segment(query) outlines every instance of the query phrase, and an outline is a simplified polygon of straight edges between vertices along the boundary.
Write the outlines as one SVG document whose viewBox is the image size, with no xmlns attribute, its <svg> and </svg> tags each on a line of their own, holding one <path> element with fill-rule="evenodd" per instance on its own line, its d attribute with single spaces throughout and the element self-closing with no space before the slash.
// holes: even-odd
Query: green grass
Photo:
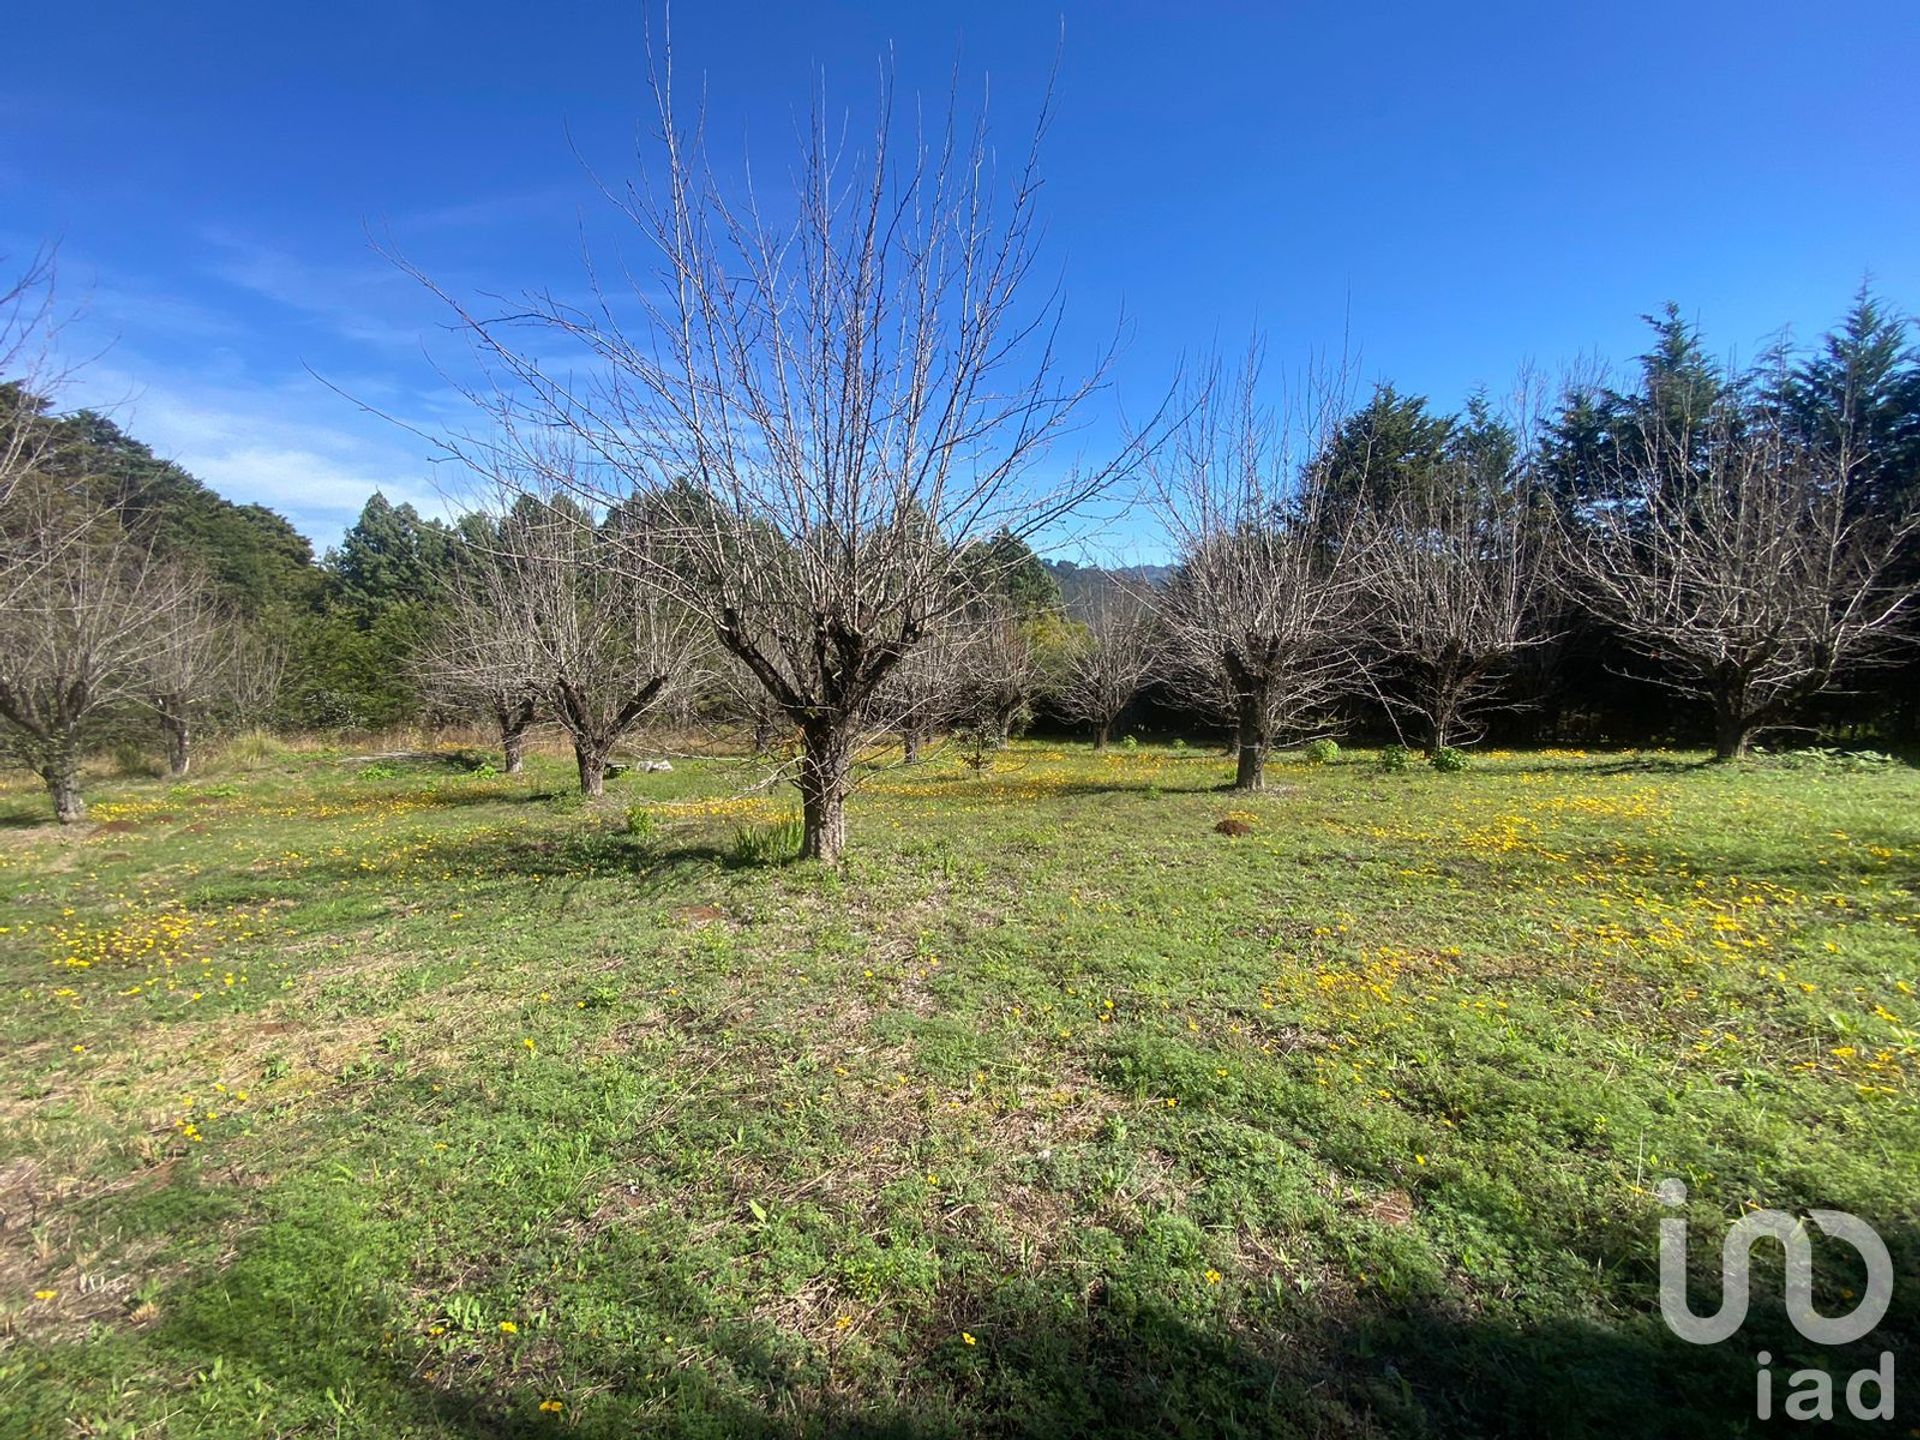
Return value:
<svg viewBox="0 0 1920 1440">
<path fill-rule="evenodd" d="M 520 778 L 410 762 L 381 775 L 287 751 L 200 780 L 101 782 L 92 827 L 56 832 L 23 781 L 0 793 L 0 1047 L 0 1435 L 1589 1435 L 1742 1433 L 1752 1414 L 1753 1350 L 1841 1371 L 1892 1347 L 1910 1388 L 1920 1301 L 1920 942 L 1920 772 L 1701 766 L 1671 755 L 1477 754 L 1467 773 L 1383 772 L 1368 753 L 1275 764 L 1268 795 L 1229 796 L 1219 754 L 1020 745 L 979 776 L 951 756 L 867 776 L 843 872 L 788 861 L 791 798 L 732 760 L 622 777 L 595 806 L 566 795 L 567 765 L 542 757 Z M 1886 1236 L 1902 1280 L 1879 1334 L 1843 1356 L 1814 1350 L 1786 1325 L 1765 1251 L 1748 1328 L 1726 1346 L 1695 1348 L 1669 1338 L 1655 1307 L 1655 1182 L 1672 1174 L 1692 1187 L 1696 1274 L 1714 1271 L 1724 1221 L 1747 1205 L 1853 1210 Z M 1820 1250 L 1821 1308 L 1848 1310 L 1845 1254 Z"/>
</svg>

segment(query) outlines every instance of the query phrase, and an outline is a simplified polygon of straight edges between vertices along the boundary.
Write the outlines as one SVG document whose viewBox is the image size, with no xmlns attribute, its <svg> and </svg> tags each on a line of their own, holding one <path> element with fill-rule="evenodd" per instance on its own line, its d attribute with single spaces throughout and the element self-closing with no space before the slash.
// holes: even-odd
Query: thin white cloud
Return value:
<svg viewBox="0 0 1920 1440">
<path fill-rule="evenodd" d="M 432 326 L 417 299 L 418 287 L 396 268 L 371 258 L 366 265 L 315 264 L 288 253 L 215 228 L 204 234 L 217 253 L 206 268 L 216 278 L 319 321 L 343 339 L 390 348 L 419 348 Z M 394 317 L 409 309 L 421 317 L 417 323 Z"/>
<path fill-rule="evenodd" d="M 395 229 L 410 230 L 480 229 L 506 223 L 556 214 L 572 217 L 580 205 L 582 190 L 550 186 L 503 194 L 484 196 L 401 215 L 392 222 Z"/>
<path fill-rule="evenodd" d="M 246 327 L 230 314 L 182 296 L 166 294 L 139 284 L 97 283 L 83 291 L 80 299 L 86 319 L 97 329 L 116 337 L 163 335 L 170 340 L 229 343 L 246 335 Z"/>
<path fill-rule="evenodd" d="M 446 515 L 458 507 L 438 490 L 425 444 L 384 421 L 353 412 L 346 401 L 306 377 L 282 384 L 141 383 L 140 375 L 158 373 L 146 366 L 129 369 L 99 367 L 86 373 L 69 402 L 103 405 L 124 429 L 234 502 L 264 504 L 283 513 L 322 550 L 335 543 L 376 488 L 396 503 L 411 502 L 425 514 Z"/>
<path fill-rule="evenodd" d="M 428 514 L 441 509 L 440 498 L 334 456 L 310 450 L 277 448 L 267 445 L 246 445 L 210 451 L 188 469 L 229 498 L 263 504 L 306 521 L 299 527 L 323 546 L 334 532 L 350 525 L 374 490 L 382 491 L 390 500 L 411 502 Z"/>
</svg>

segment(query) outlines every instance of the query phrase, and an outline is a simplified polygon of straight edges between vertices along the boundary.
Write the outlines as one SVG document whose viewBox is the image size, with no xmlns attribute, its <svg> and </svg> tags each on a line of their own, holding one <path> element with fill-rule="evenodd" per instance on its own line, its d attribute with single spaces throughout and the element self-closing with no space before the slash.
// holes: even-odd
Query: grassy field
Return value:
<svg viewBox="0 0 1920 1440">
<path fill-rule="evenodd" d="M 20 776 L 0 793 L 0 1045 L 0 1435 L 1510 1435 L 1736 1434 L 1753 1425 L 1754 1350 L 1852 1369 L 1890 1346 L 1917 1387 L 1920 1250 L 1920 772 L 1557 752 L 1484 756 L 1464 775 L 1277 760 L 1266 796 L 1230 796 L 1219 753 L 1023 745 L 978 776 L 949 755 L 867 776 L 843 873 L 778 861 L 790 799 L 737 760 L 625 776 L 593 807 L 566 793 L 571 763 L 549 755 L 513 779 L 433 760 L 365 766 L 304 752 L 187 781 L 100 781 L 91 825 L 58 832 Z M 1747 1330 L 1721 1347 L 1679 1344 L 1657 1315 L 1654 1184 L 1672 1175 L 1692 1186 L 1697 1309 L 1716 1305 L 1719 1233 L 1746 1206 L 1850 1209 L 1881 1229 L 1902 1276 L 1891 1314 L 1855 1355 L 1815 1351 L 1787 1328 L 1765 1263 Z M 1821 1308 L 1846 1311 L 1859 1267 L 1819 1250 Z"/>
</svg>

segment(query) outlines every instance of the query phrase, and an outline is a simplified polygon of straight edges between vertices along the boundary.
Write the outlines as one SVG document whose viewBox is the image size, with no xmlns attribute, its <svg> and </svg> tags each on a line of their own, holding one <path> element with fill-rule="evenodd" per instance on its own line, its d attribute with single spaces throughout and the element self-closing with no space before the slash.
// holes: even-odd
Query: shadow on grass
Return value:
<svg viewBox="0 0 1920 1440">
<path fill-rule="evenodd" d="M 846 1300 L 857 1321 L 840 1331 L 814 1277 L 762 1300 L 790 1318 L 783 1326 L 741 1297 L 726 1266 L 666 1206 L 607 1212 L 591 1193 L 529 1203 L 519 1225 L 494 1230 L 507 1283 L 491 1288 L 487 1265 L 436 1253 L 433 1226 L 389 1209 L 342 1166 L 264 1191 L 262 1222 L 191 1282 L 163 1295 L 148 1330 L 100 1336 L 102 1373 L 185 1376 L 175 1433 L 281 1433 L 508 1440 L 547 1435 L 926 1440 L 960 1437 L 1216 1437 L 1381 1440 L 1752 1436 L 1772 1432 L 1754 1418 L 1756 1351 L 1770 1351 L 1777 1406 L 1803 1364 L 1833 1376 L 1837 1421 L 1820 1434 L 1899 1434 L 1915 1423 L 1911 1400 L 1892 1425 L 1851 1420 L 1844 1399 L 1847 1378 L 1892 1350 L 1896 1377 L 1916 1360 L 1920 1295 L 1909 1283 L 1920 1238 L 1910 1221 L 1878 1222 L 1899 1276 L 1891 1310 L 1865 1342 L 1829 1351 L 1802 1342 L 1784 1318 L 1777 1252 L 1763 1252 L 1748 1323 L 1724 1345 L 1689 1346 L 1667 1332 L 1655 1309 L 1653 1244 L 1646 1216 L 1619 1216 L 1619 1229 L 1526 1216 L 1539 1258 L 1564 1257 L 1605 1287 L 1606 1305 L 1557 1290 L 1540 1267 L 1516 1268 L 1503 1283 L 1446 1277 L 1447 1289 L 1390 1296 L 1282 1268 L 1215 1291 L 1181 1258 L 1119 1233 L 1101 1258 L 1034 1271 L 961 1259 L 904 1306 L 870 1312 Z M 35 1379 L 30 1358 L 14 1371 L 17 1434 L 54 1434 L 64 1418 L 58 1386 Z M 1700 1237 L 1692 1248 L 1696 1311 L 1718 1304 L 1718 1250 Z M 460 1329 L 434 1309 L 461 1295 L 489 1297 Z M 1821 1252 L 1822 1310 L 1843 1312 L 1829 1259 Z M 1502 1213 L 1462 1190 L 1453 1198 L 1490 1224 Z M 814 1256 L 821 1280 L 834 1272 L 830 1257 Z M 517 1332 L 498 1328 L 519 1307 Z"/>
<path fill-rule="evenodd" d="M 658 895 L 732 863 L 729 850 L 707 842 L 672 844 L 626 834 L 618 829 L 585 829 L 558 836 L 496 838 L 474 843 L 449 852 L 455 863 L 469 865 L 501 880 L 540 876 L 545 882 L 578 881 L 615 876 L 631 879 L 641 895 Z"/>
<path fill-rule="evenodd" d="M 539 881 L 542 894 L 565 898 L 581 884 L 613 877 L 630 883 L 636 897 L 656 898 L 733 864 L 729 850 L 710 843 L 667 844 L 628 835 L 616 829 L 583 828 L 569 833 L 476 837 L 436 850 L 431 867 L 450 867 L 500 883 Z M 353 883 L 367 878 L 359 863 L 351 858 L 315 862 L 300 873 L 303 887 L 313 890 L 315 882 Z"/>
<path fill-rule="evenodd" d="M 53 828 L 56 822 L 50 803 L 43 801 L 14 800 L 0 803 L 0 830 Z"/>
<path fill-rule="evenodd" d="M 1843 1401 L 1847 1376 L 1893 1345 L 1897 1370 L 1913 1349 L 1891 1326 L 1845 1353 L 1812 1351 L 1760 1308 L 1740 1338 L 1709 1348 L 1680 1343 L 1653 1314 L 1629 1314 L 1611 1325 L 1557 1315 L 1527 1324 L 1487 1320 L 1439 1303 L 1347 1302 L 1342 1308 L 1276 1297 L 1232 1321 L 1202 1323 L 1155 1295 L 1100 1278 L 1076 1294 L 1021 1281 L 939 1299 L 942 1315 L 965 1315 L 972 1333 L 931 1317 L 919 1332 L 859 1334 L 853 1343 L 806 1346 L 761 1321 L 710 1316 L 718 1299 L 648 1274 L 644 1313 L 688 1316 L 677 1349 L 589 1332 L 544 1333 L 501 1373 L 482 1342 L 451 1354 L 376 1344 L 386 1318 L 373 1303 L 332 1319 L 358 1340 L 302 1345 L 298 1324 L 239 1325 L 222 1312 L 188 1312 L 155 1334 L 156 1348 L 201 1367 L 215 1354 L 265 1379 L 278 1399 L 359 1396 L 358 1433 L 510 1440 L 563 1433 L 612 1440 L 633 1436 L 817 1437 L 822 1440 L 941 1440 L 964 1436 L 1077 1437 L 1553 1437 L 1557 1440 L 1756 1435 L 1754 1349 L 1771 1345 L 1778 1407 L 1796 1364 L 1817 1364 L 1834 1376 L 1838 1423 L 1822 1433 L 1887 1434 L 1887 1426 L 1852 1422 Z M 861 1375 L 863 1347 L 899 1361 L 883 1378 Z M 540 1400 L 563 1397 L 564 1412 L 540 1412 Z"/>
<path fill-rule="evenodd" d="M 1710 757 L 1690 759 L 1659 755 L 1632 755 L 1604 761 L 1586 760 L 1545 761 L 1528 763 L 1499 762 L 1495 774 L 1544 774 L 1606 776 L 1631 775 L 1680 775 L 1715 771 L 1719 764 Z"/>
</svg>

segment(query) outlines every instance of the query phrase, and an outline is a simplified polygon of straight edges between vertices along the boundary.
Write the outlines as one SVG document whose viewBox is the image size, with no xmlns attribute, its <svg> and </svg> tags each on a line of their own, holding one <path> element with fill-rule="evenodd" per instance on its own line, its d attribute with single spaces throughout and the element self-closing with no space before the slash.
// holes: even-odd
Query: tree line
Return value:
<svg viewBox="0 0 1920 1440">
<path fill-rule="evenodd" d="M 956 733 L 980 763 L 1036 710 L 1106 740 L 1131 706 L 1231 733 L 1240 789 L 1258 789 L 1278 741 L 1372 728 L 1441 753 L 1485 734 L 1705 736 L 1729 760 L 1774 728 L 1818 722 L 1911 735 L 1920 375 L 1906 320 L 1864 288 L 1841 323 L 1805 353 L 1782 341 L 1743 370 L 1716 363 L 1676 307 L 1649 317 L 1650 344 L 1623 380 L 1527 376 L 1448 415 L 1386 383 L 1360 398 L 1339 371 L 1271 377 L 1259 347 L 1197 365 L 1103 458 L 1068 462 L 1059 451 L 1110 374 L 1111 347 L 1073 368 L 1059 348 L 1060 291 L 1036 285 L 1037 142 L 1009 172 L 989 165 L 985 131 L 957 123 L 896 153 L 888 97 L 856 165 L 817 116 L 779 208 L 718 178 L 663 85 L 653 182 L 616 200 L 657 266 L 620 293 L 581 307 L 536 289 L 495 314 L 440 291 L 486 367 L 471 428 L 435 442 L 476 480 L 473 509 L 443 522 L 378 497 L 320 562 L 277 515 L 226 503 L 95 414 L 57 414 L 41 357 L 48 273 L 37 261 L 8 300 L 1 393 L 0 722 L 12 754 L 41 774 L 63 820 L 80 815 L 79 760 L 101 737 L 143 715 L 164 733 L 176 774 L 203 724 L 373 727 L 427 715 L 485 716 L 513 770 L 532 724 L 553 723 L 572 741 L 583 791 L 598 793 L 621 740 L 650 719 L 729 727 L 786 761 L 802 802 L 806 855 L 838 858 L 858 758 L 882 738 L 910 761 L 931 735 Z M 1095 503 L 1122 499 L 1158 523 L 1170 561 L 1153 575 L 1045 565 L 1032 545 Z"/>
</svg>

